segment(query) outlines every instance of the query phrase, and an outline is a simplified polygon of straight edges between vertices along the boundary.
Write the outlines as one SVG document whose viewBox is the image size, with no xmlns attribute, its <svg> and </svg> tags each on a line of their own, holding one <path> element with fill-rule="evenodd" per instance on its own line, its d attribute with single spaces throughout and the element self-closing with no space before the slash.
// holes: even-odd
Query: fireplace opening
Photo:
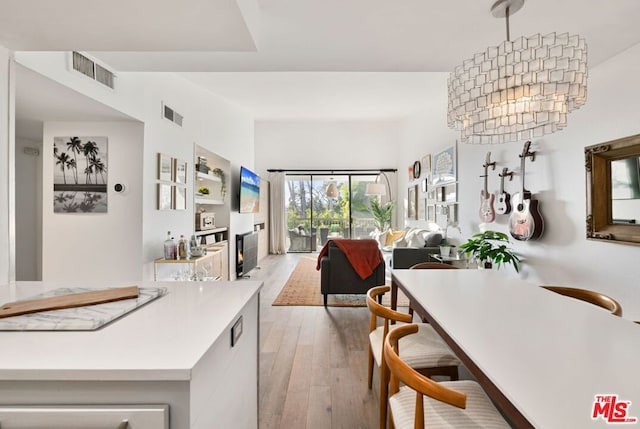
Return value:
<svg viewBox="0 0 640 429">
<path fill-rule="evenodd" d="M 248 273 L 257 267 L 258 253 L 258 233 L 254 232 L 250 232 L 242 234 L 236 234 L 236 275 L 238 278 L 243 277 L 249 277 Z"/>
</svg>

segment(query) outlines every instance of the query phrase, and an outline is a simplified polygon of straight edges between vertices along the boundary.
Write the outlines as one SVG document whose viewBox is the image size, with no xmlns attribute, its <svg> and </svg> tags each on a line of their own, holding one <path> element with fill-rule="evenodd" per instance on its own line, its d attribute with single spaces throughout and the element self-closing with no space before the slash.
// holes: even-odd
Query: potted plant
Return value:
<svg viewBox="0 0 640 429">
<path fill-rule="evenodd" d="M 221 179 L 221 185 L 220 190 L 223 200 L 226 194 L 226 177 L 225 173 L 222 169 L 218 168 L 212 168 L 211 173 L 215 175 Z"/>
<path fill-rule="evenodd" d="M 334 223 L 332 224 L 331 225 L 329 231 L 329 236 L 334 237 L 338 237 L 340 236 L 341 228 L 340 224 Z"/>
<path fill-rule="evenodd" d="M 460 245 L 460 249 L 464 251 L 465 254 L 474 258 L 478 261 L 479 267 L 484 268 L 491 268 L 494 263 L 499 268 L 501 264 L 511 264 L 518 273 L 520 259 L 512 250 L 507 247 L 509 239 L 506 234 L 490 230 L 482 233 L 475 234 L 465 243 Z"/>
<path fill-rule="evenodd" d="M 391 227 L 392 212 L 395 204 L 391 201 L 387 202 L 383 206 L 377 198 L 372 198 L 370 202 L 370 211 L 374 219 L 376 228 L 381 232 L 385 231 Z"/>
</svg>

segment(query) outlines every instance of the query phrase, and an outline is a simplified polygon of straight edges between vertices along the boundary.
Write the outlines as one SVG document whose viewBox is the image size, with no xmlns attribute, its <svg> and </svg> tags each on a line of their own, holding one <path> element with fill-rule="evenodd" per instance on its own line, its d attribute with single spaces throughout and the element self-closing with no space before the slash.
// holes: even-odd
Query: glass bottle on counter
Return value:
<svg viewBox="0 0 640 429">
<path fill-rule="evenodd" d="M 164 259 L 168 260 L 175 259 L 176 259 L 176 245 L 170 231 L 168 231 L 167 234 L 167 238 L 164 242 Z"/>
<path fill-rule="evenodd" d="M 187 259 L 187 242 L 183 235 L 180 235 L 180 238 L 178 242 L 178 259 Z"/>
</svg>

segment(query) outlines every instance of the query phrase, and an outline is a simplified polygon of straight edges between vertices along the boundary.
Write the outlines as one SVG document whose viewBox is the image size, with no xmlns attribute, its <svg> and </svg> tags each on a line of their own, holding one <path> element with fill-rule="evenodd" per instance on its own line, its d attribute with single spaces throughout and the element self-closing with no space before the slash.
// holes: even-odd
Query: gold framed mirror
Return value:
<svg viewBox="0 0 640 429">
<path fill-rule="evenodd" d="M 586 215 L 586 239 L 608 241 L 640 245 L 640 134 L 636 135 L 586 147 L 585 152 L 586 194 L 587 211 Z"/>
</svg>

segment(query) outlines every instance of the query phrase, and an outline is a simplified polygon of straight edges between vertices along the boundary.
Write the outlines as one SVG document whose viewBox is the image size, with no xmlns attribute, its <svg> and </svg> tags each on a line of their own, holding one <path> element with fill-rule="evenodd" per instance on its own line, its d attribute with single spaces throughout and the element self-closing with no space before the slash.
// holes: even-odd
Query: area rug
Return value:
<svg viewBox="0 0 640 429">
<path fill-rule="evenodd" d="M 306 256 L 302 256 L 279 294 L 272 304 L 275 306 L 324 306 L 323 297 L 320 291 L 320 271 L 316 269 L 317 258 Z M 337 307 L 357 307 L 366 306 L 366 296 L 353 294 L 329 294 L 327 305 Z M 408 307 L 409 300 L 399 290 L 398 295 L 398 307 Z M 390 305 L 390 292 L 383 297 L 383 304 Z"/>
</svg>

